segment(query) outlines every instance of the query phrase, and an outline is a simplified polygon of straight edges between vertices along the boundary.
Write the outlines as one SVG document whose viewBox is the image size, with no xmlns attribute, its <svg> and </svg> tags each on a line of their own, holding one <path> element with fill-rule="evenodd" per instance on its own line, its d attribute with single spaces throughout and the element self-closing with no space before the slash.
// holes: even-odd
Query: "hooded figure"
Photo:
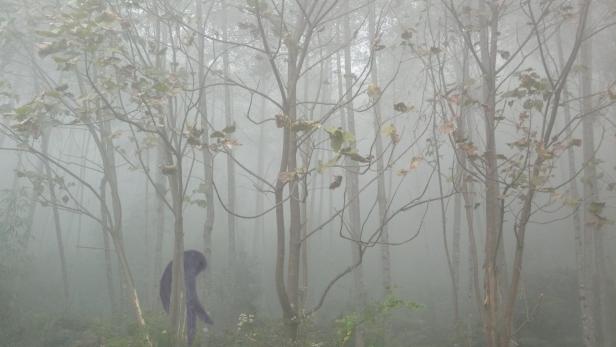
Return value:
<svg viewBox="0 0 616 347">
<path fill-rule="evenodd" d="M 207 265 L 205 257 L 201 252 L 194 250 L 188 250 L 184 252 L 184 270 L 187 324 L 187 336 L 188 346 L 192 345 L 196 331 L 197 317 L 207 324 L 213 324 L 213 322 L 202 306 L 199 300 L 196 289 L 196 278 L 199 273 L 205 270 Z M 160 296 L 164 310 L 169 313 L 172 279 L 172 261 L 166 267 L 162 275 L 160 282 Z"/>
</svg>

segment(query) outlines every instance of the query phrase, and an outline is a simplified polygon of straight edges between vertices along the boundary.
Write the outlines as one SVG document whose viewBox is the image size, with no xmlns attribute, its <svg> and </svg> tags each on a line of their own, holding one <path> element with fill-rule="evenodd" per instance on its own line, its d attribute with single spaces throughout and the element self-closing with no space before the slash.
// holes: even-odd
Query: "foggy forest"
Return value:
<svg viewBox="0 0 616 347">
<path fill-rule="evenodd" d="M 616 156 L 616 38 L 616 0 L 0 0 L 0 347 L 171 347 L 616 347 Z"/>
</svg>

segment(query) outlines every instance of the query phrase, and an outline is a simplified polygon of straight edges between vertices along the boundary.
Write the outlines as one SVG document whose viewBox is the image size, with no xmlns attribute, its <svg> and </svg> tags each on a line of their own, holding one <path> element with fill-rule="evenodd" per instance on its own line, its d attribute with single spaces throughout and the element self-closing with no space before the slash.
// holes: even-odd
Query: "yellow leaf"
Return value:
<svg viewBox="0 0 616 347">
<path fill-rule="evenodd" d="M 367 88 L 367 94 L 369 97 L 374 99 L 379 97 L 381 94 L 381 90 L 379 86 L 375 84 L 369 84 Z"/>
</svg>

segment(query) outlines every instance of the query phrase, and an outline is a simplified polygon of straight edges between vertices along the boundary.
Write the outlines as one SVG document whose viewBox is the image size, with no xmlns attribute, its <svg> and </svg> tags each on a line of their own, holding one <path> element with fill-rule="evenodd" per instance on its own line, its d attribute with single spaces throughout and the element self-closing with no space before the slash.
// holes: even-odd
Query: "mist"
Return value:
<svg viewBox="0 0 616 347">
<path fill-rule="evenodd" d="M 52 347 L 127 346 L 294 346 L 413 347 L 616 346 L 616 232 L 613 215 L 616 210 L 616 68 L 616 2 L 608 0 L 515 1 L 511 0 L 129 0 L 0 0 L 0 346 Z"/>
</svg>

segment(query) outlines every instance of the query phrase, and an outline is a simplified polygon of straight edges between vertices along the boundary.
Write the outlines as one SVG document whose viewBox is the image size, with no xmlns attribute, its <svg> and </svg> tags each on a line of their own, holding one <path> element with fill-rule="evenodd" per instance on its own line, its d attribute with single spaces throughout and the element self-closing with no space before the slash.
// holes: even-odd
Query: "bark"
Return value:
<svg viewBox="0 0 616 347">
<path fill-rule="evenodd" d="M 582 328 L 584 347 L 592 347 L 596 346 L 596 334 L 593 313 L 591 306 L 589 290 L 586 279 L 585 268 L 585 257 L 583 237 L 582 218 L 579 208 L 575 208 L 572 218 L 574 235 L 576 260 L 576 271 L 578 286 L 578 298 L 580 307 Z M 575 153 L 572 147 L 567 148 L 568 173 L 570 177 L 575 177 L 578 170 L 576 163 Z M 568 91 L 566 87 L 563 90 L 564 115 L 565 124 L 571 124 L 571 112 Z M 577 201 L 580 197 L 578 183 L 576 179 L 572 179 L 569 184 L 571 198 Z M 564 61 L 562 45 L 562 40 L 560 32 L 557 37 L 558 59 L 560 67 L 564 66 Z M 567 135 L 569 138 L 573 138 L 573 131 L 569 129 Z"/>
<path fill-rule="evenodd" d="M 144 332 L 144 338 L 146 346 L 152 346 L 142 311 L 141 303 L 127 257 L 125 252 L 122 231 L 122 207 L 119 189 L 115 156 L 115 149 L 112 138 L 111 120 L 105 118 L 98 112 L 96 122 L 86 123 L 87 128 L 96 145 L 101 158 L 103 170 L 103 178 L 101 182 L 101 194 L 100 205 L 105 253 L 106 274 L 108 278 L 108 287 L 110 298 L 114 296 L 113 285 L 111 281 L 111 268 L 110 249 L 108 236 L 110 236 L 117 256 L 119 269 L 122 276 L 124 285 L 121 289 L 126 288 L 129 299 L 129 303 L 138 327 Z M 77 75 L 81 93 L 85 95 L 86 91 L 81 78 Z M 112 211 L 107 208 L 107 185 L 109 188 Z M 116 306 L 116 313 L 122 310 Z"/>
<path fill-rule="evenodd" d="M 235 270 L 235 266 L 237 259 L 236 219 L 234 215 L 230 213 L 227 216 L 228 242 L 228 258 L 232 274 Z M 228 197 L 227 202 L 228 209 L 231 211 L 236 211 L 236 184 L 235 163 L 231 157 L 227 157 L 227 193 Z M 224 85 L 224 110 L 226 126 L 230 126 L 234 124 L 230 86 L 227 84 Z M 228 42 L 228 27 L 227 0 L 221 0 L 223 11 L 223 40 Z M 228 49 L 223 52 L 223 74 L 226 81 L 230 78 L 230 69 Z"/>
<path fill-rule="evenodd" d="M 523 206 L 519 217 L 515 222 L 514 226 L 515 242 L 515 251 L 511 281 L 511 285 L 508 289 L 506 300 L 502 316 L 497 333 L 499 336 L 499 343 L 501 347 L 509 347 L 512 339 L 513 318 L 513 314 L 520 284 L 521 278 L 524 249 L 525 236 L 532 211 L 533 201 L 538 188 L 537 183 L 543 181 L 542 176 L 546 174 L 543 169 L 545 157 L 537 150 L 536 158 L 530 168 L 531 172 L 529 176 L 528 187 L 523 196 Z M 571 70 L 572 63 L 574 62 L 583 39 L 583 35 L 584 31 L 590 2 L 586 2 L 586 6 L 581 7 L 580 17 L 573 49 L 566 66 L 562 69 L 558 78 L 558 82 L 555 86 L 549 108 L 546 113 L 548 117 L 543 124 L 548 126 L 543 128 L 540 146 L 548 147 L 552 138 L 552 128 L 559 110 L 561 96 Z"/>
<path fill-rule="evenodd" d="M 483 108 L 485 127 L 485 188 L 486 200 L 485 204 L 486 216 L 484 275 L 484 317 L 484 331 L 487 347 L 497 346 L 498 338 L 498 309 L 502 299 L 499 292 L 499 269 L 496 261 L 500 236 L 500 208 L 501 202 L 499 198 L 498 169 L 496 155 L 495 129 L 496 93 L 496 84 L 495 67 L 498 25 L 498 14 L 493 12 L 495 7 L 491 7 L 490 24 L 484 15 L 481 20 L 480 43 L 481 60 L 483 76 Z M 480 7 L 483 11 L 487 11 L 486 0 L 480 0 Z"/>
<path fill-rule="evenodd" d="M 105 205 L 101 203 L 101 212 L 103 243 L 104 251 L 105 273 L 109 298 L 111 314 L 112 317 L 117 317 L 118 313 L 115 295 L 111 257 L 111 247 L 109 237 L 110 226 L 109 226 L 104 207 Z M 100 194 L 102 201 L 106 201 L 107 180 L 104 176 L 100 184 Z"/>
<path fill-rule="evenodd" d="M 388 199 L 385 187 L 385 182 L 383 152 L 383 142 L 381 133 L 382 123 L 382 117 L 380 100 L 375 100 L 374 109 L 375 152 L 377 173 L 377 200 L 381 229 L 381 233 L 379 241 L 382 242 L 381 249 L 381 260 L 383 289 L 385 295 L 391 294 L 392 285 L 391 274 L 391 259 L 389 245 L 389 229 L 386 222 L 387 214 L 387 203 Z M 375 86 L 379 86 L 378 60 L 376 51 L 374 47 L 377 43 L 377 32 L 375 13 L 375 5 L 373 2 L 369 8 L 369 34 L 371 45 L 371 71 L 371 83 Z"/>
<path fill-rule="evenodd" d="M 184 303 L 184 278 L 183 269 L 184 235 L 183 206 L 184 197 L 183 182 L 182 153 L 178 152 L 174 157 L 170 147 L 164 147 L 165 165 L 168 167 L 174 167 L 173 173 L 167 175 L 167 179 L 170 189 L 172 204 L 172 211 L 174 219 L 173 263 L 172 270 L 172 286 L 170 308 L 171 329 L 175 338 L 175 344 L 179 345 L 182 340 L 183 331 Z M 167 138 L 166 144 L 175 143 L 176 149 L 180 147 L 180 141 L 178 137 L 173 136 L 171 139 Z M 175 125 L 176 118 L 172 108 L 172 100 L 169 103 L 169 115 L 171 119 L 171 124 Z"/>
<path fill-rule="evenodd" d="M 160 169 L 161 166 L 165 163 L 163 154 L 164 148 L 161 140 L 159 140 L 156 149 L 157 158 L 154 178 L 157 189 L 163 196 L 156 194 L 156 204 L 155 209 L 156 213 L 155 222 L 155 230 L 154 261 L 154 273 L 152 286 L 157 289 L 159 277 L 162 273 L 163 269 L 162 250 L 165 228 L 165 221 L 166 207 L 164 201 L 164 194 L 166 194 L 167 188 L 166 180 Z"/>
<path fill-rule="evenodd" d="M 164 144 L 161 138 L 158 138 L 156 148 L 156 161 L 154 179 L 154 183 L 157 190 L 155 212 L 156 210 L 155 227 L 154 266 L 153 284 L 154 292 L 158 292 L 159 278 L 163 271 L 162 247 L 164 238 L 165 226 L 165 214 L 166 210 L 165 199 L 167 188 L 166 178 L 160 169 L 165 163 Z M 155 25 L 155 32 L 156 52 L 160 51 L 161 47 L 161 42 L 162 32 L 160 19 L 157 19 Z M 157 68 L 162 69 L 164 64 L 164 55 L 157 54 L 155 63 Z"/>
<path fill-rule="evenodd" d="M 260 217 L 256 222 L 256 226 L 254 231 L 253 248 L 253 255 L 258 259 L 260 252 L 265 248 L 264 221 L 264 217 Z M 261 177 L 265 175 L 264 169 L 266 157 L 265 134 L 265 127 L 261 126 L 259 130 L 258 149 L 258 153 L 257 174 Z M 264 183 L 258 180 L 256 184 L 257 192 L 255 199 L 255 213 L 261 213 L 264 208 Z M 260 108 L 260 112 L 263 118 L 265 118 L 266 111 L 265 100 L 266 99 L 262 98 Z"/>
<path fill-rule="evenodd" d="M 291 305 L 297 310 L 299 302 L 299 277 L 301 246 L 301 214 L 299 188 L 299 183 L 297 177 L 289 182 L 288 187 L 290 196 L 289 205 L 290 220 L 289 231 L 289 255 L 287 279 L 287 289 Z M 297 121 L 297 84 L 299 76 L 299 72 L 296 64 L 298 56 L 295 48 L 292 45 L 289 49 L 289 61 L 287 74 L 288 78 L 287 85 L 287 99 L 285 107 L 290 124 L 292 124 Z M 287 172 L 292 173 L 297 173 L 297 154 L 298 150 L 297 141 L 297 134 L 293 129 L 289 129 L 288 136 Z"/>
<path fill-rule="evenodd" d="M 145 334 L 144 340 L 145 339 L 146 346 L 152 346 L 152 343 L 146 329 L 146 324 L 144 319 L 140 301 L 137 291 L 134 279 L 131 272 L 124 248 L 124 245 L 121 239 L 117 237 L 116 231 L 112 231 L 112 239 L 120 265 L 120 268 L 122 272 L 128 293 L 132 310 L 138 326 Z"/>
<path fill-rule="evenodd" d="M 299 294 L 299 303 L 298 310 L 301 311 L 304 309 L 308 294 L 308 282 L 309 276 L 308 271 L 309 267 L 308 260 L 309 259 L 308 252 L 309 250 L 308 245 L 309 241 L 306 237 L 306 234 L 311 225 L 308 213 L 308 201 L 314 200 L 309 195 L 308 182 L 305 176 L 301 181 L 301 193 L 300 218 L 301 222 L 300 241 L 301 245 L 300 254 L 300 262 L 301 266 L 300 271 L 301 276 L 300 281 Z M 312 156 L 312 137 L 309 133 L 307 138 L 302 138 L 302 149 L 300 153 L 303 168 L 308 169 L 310 164 L 310 160 Z M 303 91 L 303 100 L 308 101 L 309 82 L 310 81 L 308 73 L 304 76 Z M 314 121 L 313 112 L 310 112 L 310 121 Z"/>
<path fill-rule="evenodd" d="M 361 216 L 359 196 L 359 189 L 358 174 L 359 168 L 356 162 L 345 157 L 345 171 L 348 193 L 352 200 L 349 203 L 349 224 L 351 233 L 351 237 L 355 242 L 351 243 L 352 260 L 353 264 L 359 263 L 361 255 L 360 253 L 361 229 Z M 354 137 L 356 133 L 355 120 L 353 102 L 353 77 L 351 55 L 351 43 L 350 16 L 346 15 L 343 22 L 344 41 L 346 45 L 344 49 L 344 66 L 346 110 L 346 128 Z M 361 310 L 365 304 L 366 298 L 362 266 L 358 265 L 353 271 L 355 299 L 358 308 Z M 356 331 L 355 342 L 355 347 L 364 347 L 364 342 L 363 331 L 360 326 Z M 345 0 L 344 4 L 346 13 L 348 13 L 349 7 L 349 0 Z M 354 144 L 352 149 L 356 149 Z"/>
<path fill-rule="evenodd" d="M 203 163 L 204 167 L 204 192 L 206 204 L 206 214 L 203 229 L 204 254 L 209 264 L 205 271 L 207 273 L 211 272 L 212 260 L 212 236 L 215 219 L 215 209 L 213 187 L 214 164 L 213 157 L 209 147 L 209 124 L 207 104 L 207 96 L 205 90 L 205 38 L 200 35 L 198 39 L 198 62 L 199 94 L 199 106 L 198 110 L 200 115 L 202 132 L 201 142 Z M 204 30 L 204 24 L 202 2 L 201 0 L 196 0 L 197 26 L 200 30 Z M 209 280 L 206 284 L 206 292 L 204 297 L 207 304 L 207 297 L 211 288 Z"/>
<path fill-rule="evenodd" d="M 443 183 L 442 182 L 442 173 L 441 169 L 439 145 L 436 133 L 437 126 L 436 121 L 436 113 L 435 111 L 433 123 L 433 142 L 437 169 L 439 196 L 441 197 L 439 205 L 440 205 L 441 223 L 443 239 L 443 245 L 445 253 L 449 275 L 451 282 L 453 313 L 453 324 L 454 332 L 457 332 L 457 324 L 459 320 L 458 290 L 455 271 L 447 238 L 447 219 L 445 207 Z"/>
<path fill-rule="evenodd" d="M 463 202 L 468 236 L 468 254 L 469 258 L 470 288 L 469 294 L 474 299 L 477 311 L 482 322 L 482 305 L 479 268 L 479 258 L 477 250 L 477 245 L 475 233 L 475 212 L 474 189 L 467 164 L 468 157 L 466 152 L 460 148 L 456 148 L 457 166 L 456 182 L 461 193 L 456 195 L 455 206 L 453 256 L 454 268 L 457 273 L 455 280 L 459 287 L 460 277 L 459 268 L 460 246 L 459 242 L 460 238 L 460 225 L 461 213 L 459 205 Z M 462 61 L 459 91 L 459 116 L 456 121 L 455 141 L 468 141 L 472 143 L 472 132 L 467 130 L 467 125 L 470 121 L 470 109 L 468 103 L 469 95 L 466 86 L 470 78 L 469 73 L 469 59 L 470 53 L 468 47 L 464 46 L 462 54 Z M 468 22 L 467 17 L 464 21 Z M 460 194 L 462 198 L 460 202 Z"/>
<path fill-rule="evenodd" d="M 27 249 L 29 242 L 32 238 L 32 228 L 34 223 L 34 219 L 36 211 L 38 205 L 39 197 L 41 192 L 37 189 L 33 189 L 30 193 L 29 199 L 27 216 L 25 220 L 25 235 L 24 233 L 25 244 L 24 249 Z M 37 163 L 35 170 L 36 174 L 43 175 L 43 162 L 44 162 L 41 158 Z"/>
<path fill-rule="evenodd" d="M 589 287 L 587 291 L 593 317 L 597 346 L 603 346 L 608 347 L 606 336 L 609 340 L 609 317 L 605 314 L 607 310 L 606 300 L 601 271 L 605 270 L 603 264 L 603 245 L 600 216 L 593 206 L 600 203 L 599 190 L 595 158 L 595 141 L 594 126 L 596 114 L 593 110 L 594 106 L 592 96 L 593 91 L 592 80 L 593 69 L 592 56 L 593 43 L 591 38 L 586 38 L 580 53 L 580 64 L 586 68 L 580 77 L 581 110 L 583 115 L 582 124 L 582 130 L 583 134 L 582 145 L 584 166 L 582 182 L 583 192 L 583 231 L 585 285 Z M 582 8 L 589 0 L 581 0 L 580 4 Z"/>
<path fill-rule="evenodd" d="M 150 242 L 150 236 L 151 232 L 150 227 L 150 182 L 146 181 L 144 182 L 144 186 L 145 191 L 143 203 L 144 213 L 144 240 L 143 269 L 148 269 L 151 260 L 150 251 L 151 247 Z M 144 295 L 143 300 L 145 307 L 152 307 L 152 298 L 156 297 L 150 289 L 148 284 L 152 282 L 150 271 L 145 270 L 144 273 L 144 281 L 146 284 L 146 290 L 143 291 Z M 145 163 L 146 165 L 145 170 L 150 173 L 150 149 L 145 147 Z"/>
<path fill-rule="evenodd" d="M 53 214 L 54 226 L 60 262 L 61 273 L 63 286 L 64 302 L 65 307 L 68 307 L 69 301 L 69 291 L 68 272 L 66 262 L 61 223 L 57 205 L 58 201 L 56 196 L 55 179 L 52 172 L 51 167 L 47 161 L 45 161 L 44 166 L 48 182 L 48 186 L 52 211 Z M 43 133 L 41 151 L 44 156 L 48 156 L 48 149 L 50 138 L 50 130 L 48 129 Z"/>
</svg>

